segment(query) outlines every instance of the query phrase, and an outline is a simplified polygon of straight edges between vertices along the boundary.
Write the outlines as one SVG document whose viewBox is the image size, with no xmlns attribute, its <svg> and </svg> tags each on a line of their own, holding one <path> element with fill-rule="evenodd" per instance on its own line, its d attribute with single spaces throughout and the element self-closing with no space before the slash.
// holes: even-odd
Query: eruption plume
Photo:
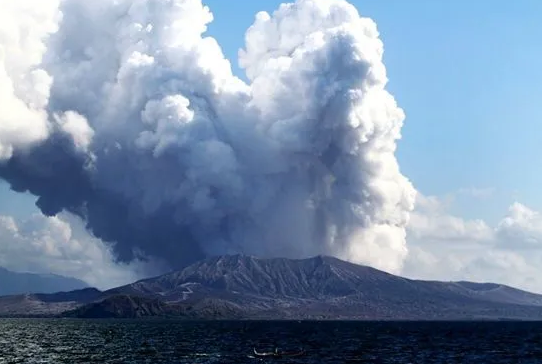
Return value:
<svg viewBox="0 0 542 364">
<path fill-rule="evenodd" d="M 361 17 L 353 6 L 343 0 L 303 0 L 283 5 L 271 15 L 261 11 L 246 34 L 246 45 L 239 53 L 239 64 L 246 71 L 247 83 L 234 76 L 216 40 L 204 35 L 213 15 L 199 0 L 45 0 L 6 1 L 0 15 L 0 176 L 16 191 L 29 191 L 38 197 L 37 206 L 49 217 L 65 210 L 82 218 L 91 233 L 112 245 L 119 260 L 128 262 L 141 253 L 164 262 L 171 269 L 207 255 L 239 252 L 261 256 L 303 257 L 318 254 L 331 255 L 397 272 L 406 254 L 405 229 L 416 191 L 401 173 L 394 154 L 405 115 L 385 88 L 387 80 L 382 58 L 384 49 L 373 20 Z"/>
</svg>

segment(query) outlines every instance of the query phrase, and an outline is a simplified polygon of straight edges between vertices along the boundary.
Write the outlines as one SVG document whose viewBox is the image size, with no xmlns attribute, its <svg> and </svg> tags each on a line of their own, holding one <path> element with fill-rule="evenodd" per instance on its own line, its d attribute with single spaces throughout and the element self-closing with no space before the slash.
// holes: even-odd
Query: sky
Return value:
<svg viewBox="0 0 542 364">
<path fill-rule="evenodd" d="M 542 124 L 538 98 L 542 91 L 542 48 L 539 44 L 542 28 L 539 19 L 542 3 L 534 0 L 515 2 L 496 0 L 442 2 L 430 0 L 403 1 L 399 0 L 350 0 L 360 13 L 376 22 L 384 48 L 384 61 L 389 81 L 387 88 L 406 115 L 396 155 L 402 172 L 412 183 L 419 193 L 407 232 L 409 253 L 401 273 L 411 277 L 427 279 L 497 281 L 542 293 L 542 242 L 542 196 L 539 190 L 542 173 L 532 164 L 542 152 Z M 235 2 L 235 6 L 222 0 L 206 0 L 215 17 L 206 33 L 216 39 L 237 76 L 246 79 L 238 63 L 238 50 L 244 46 L 244 35 L 259 10 L 271 12 L 283 1 L 268 0 Z M 0 181 L 0 214 L 22 221 L 39 212 L 33 205 L 36 198 L 30 195 L 11 192 L 7 184 Z M 126 268 L 126 273 L 119 280 L 133 278 L 133 267 Z M 32 264 L 27 264 L 19 269 L 32 270 Z M 75 269 L 70 273 L 75 276 L 84 270 Z"/>
</svg>

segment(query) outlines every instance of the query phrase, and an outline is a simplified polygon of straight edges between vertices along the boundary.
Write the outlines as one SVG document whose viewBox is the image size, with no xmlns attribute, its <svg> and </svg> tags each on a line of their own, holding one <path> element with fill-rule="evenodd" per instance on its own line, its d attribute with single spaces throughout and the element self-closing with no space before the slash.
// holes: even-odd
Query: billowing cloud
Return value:
<svg viewBox="0 0 542 364">
<path fill-rule="evenodd" d="M 137 251 L 176 267 L 209 254 L 240 252 L 264 256 L 302 256 L 328 254 L 398 272 L 406 255 L 405 230 L 416 192 L 401 172 L 394 154 L 405 115 L 385 88 L 388 79 L 382 61 L 383 47 L 374 21 L 361 17 L 353 6 L 342 0 L 302 0 L 281 6 L 274 14 L 259 13 L 246 34 L 246 43 L 239 60 L 250 82 L 246 83 L 235 77 L 217 42 L 204 34 L 214 15 L 198 0 L 77 0 L 47 1 L 19 0 L 1 10 L 0 35 L 0 175 L 17 191 L 29 191 L 38 197 L 37 205 L 46 216 L 69 213 L 79 216 L 93 235 L 109 244 L 120 261 L 130 262 Z"/>
<path fill-rule="evenodd" d="M 450 214 L 444 204 L 435 197 L 426 197 L 419 195 L 418 200 L 421 202 L 412 215 L 408 229 L 408 238 L 409 254 L 402 273 L 408 276 L 427 279 L 452 280 L 467 280 L 503 283 L 542 293 L 542 277 L 540 269 L 542 265 L 542 214 L 519 203 L 512 204 L 507 213 L 494 227 L 482 220 L 467 220 Z"/>
<path fill-rule="evenodd" d="M 0 14 L 0 160 L 10 158 L 15 150 L 23 151 L 28 147 L 47 138 L 49 131 L 48 116 L 45 109 L 48 103 L 52 79 L 49 73 L 43 68 L 42 61 L 47 48 L 45 41 L 52 34 L 57 31 L 60 16 L 58 0 L 46 0 L 37 2 L 27 1 L 12 1 L 4 2 Z"/>
<path fill-rule="evenodd" d="M 5 216 L 0 216 L 0 266 L 17 271 L 24 271 L 38 273 L 52 273 L 79 278 L 96 287 L 104 289 L 132 282 L 140 278 L 153 274 L 156 270 L 152 263 L 137 259 L 129 264 L 116 263 L 110 248 L 96 238 L 89 236 L 80 220 L 69 216 L 47 217 L 40 215 L 36 215 L 24 221 L 18 221 L 11 217 Z"/>
</svg>

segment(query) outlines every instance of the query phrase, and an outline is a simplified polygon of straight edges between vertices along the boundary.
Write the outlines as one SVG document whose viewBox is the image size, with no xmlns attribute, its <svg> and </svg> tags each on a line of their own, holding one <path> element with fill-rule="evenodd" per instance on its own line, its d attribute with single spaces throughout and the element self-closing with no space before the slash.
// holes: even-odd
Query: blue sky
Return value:
<svg viewBox="0 0 542 364">
<path fill-rule="evenodd" d="M 352 2 L 362 14 L 376 21 L 385 45 L 385 62 L 390 80 L 389 89 L 407 115 L 398 152 L 398 157 L 402 170 L 413 182 L 416 188 L 426 195 L 442 195 L 466 188 L 493 188 L 496 194 L 481 203 L 466 198 L 458 199 L 454 212 L 468 218 L 481 217 L 491 222 L 500 219 L 510 203 L 517 200 L 537 210 L 542 210 L 542 194 L 538 191 L 542 181 L 542 173 L 531 165 L 542 152 L 542 145 L 539 141 L 542 127 L 538 120 L 542 115 L 537 98 L 542 94 L 542 49 L 539 45 L 542 27 L 539 22 L 542 1 L 524 0 L 519 3 L 489 0 L 448 2 L 429 0 L 404 1 L 400 0 L 357 0 Z M 259 10 L 273 11 L 281 2 L 277 0 L 235 2 L 236 6 L 222 0 L 206 0 L 216 17 L 208 32 L 218 40 L 237 74 L 242 76 L 237 65 L 237 50 L 243 46 L 245 31 Z M 5 184 L 0 181 L 0 214 L 23 216 L 33 211 L 34 198 L 9 192 Z"/>
</svg>

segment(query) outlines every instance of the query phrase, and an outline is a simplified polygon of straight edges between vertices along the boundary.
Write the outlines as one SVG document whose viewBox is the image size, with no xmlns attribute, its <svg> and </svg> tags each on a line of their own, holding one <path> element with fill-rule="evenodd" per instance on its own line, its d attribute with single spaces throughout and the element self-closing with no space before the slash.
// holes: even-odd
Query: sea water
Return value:
<svg viewBox="0 0 542 364">
<path fill-rule="evenodd" d="M 525 322 L 286 322 L 235 321 L 195 322 L 168 320 L 66 320 L 44 319 L 0 319 L 0 363 L 226 363 L 259 363 L 268 361 L 290 363 L 532 363 L 542 363 L 542 323 Z M 306 355 L 302 357 L 265 360 L 254 358 L 253 353 L 254 347 L 259 351 L 272 351 L 275 347 L 287 351 L 306 350 Z"/>
</svg>

